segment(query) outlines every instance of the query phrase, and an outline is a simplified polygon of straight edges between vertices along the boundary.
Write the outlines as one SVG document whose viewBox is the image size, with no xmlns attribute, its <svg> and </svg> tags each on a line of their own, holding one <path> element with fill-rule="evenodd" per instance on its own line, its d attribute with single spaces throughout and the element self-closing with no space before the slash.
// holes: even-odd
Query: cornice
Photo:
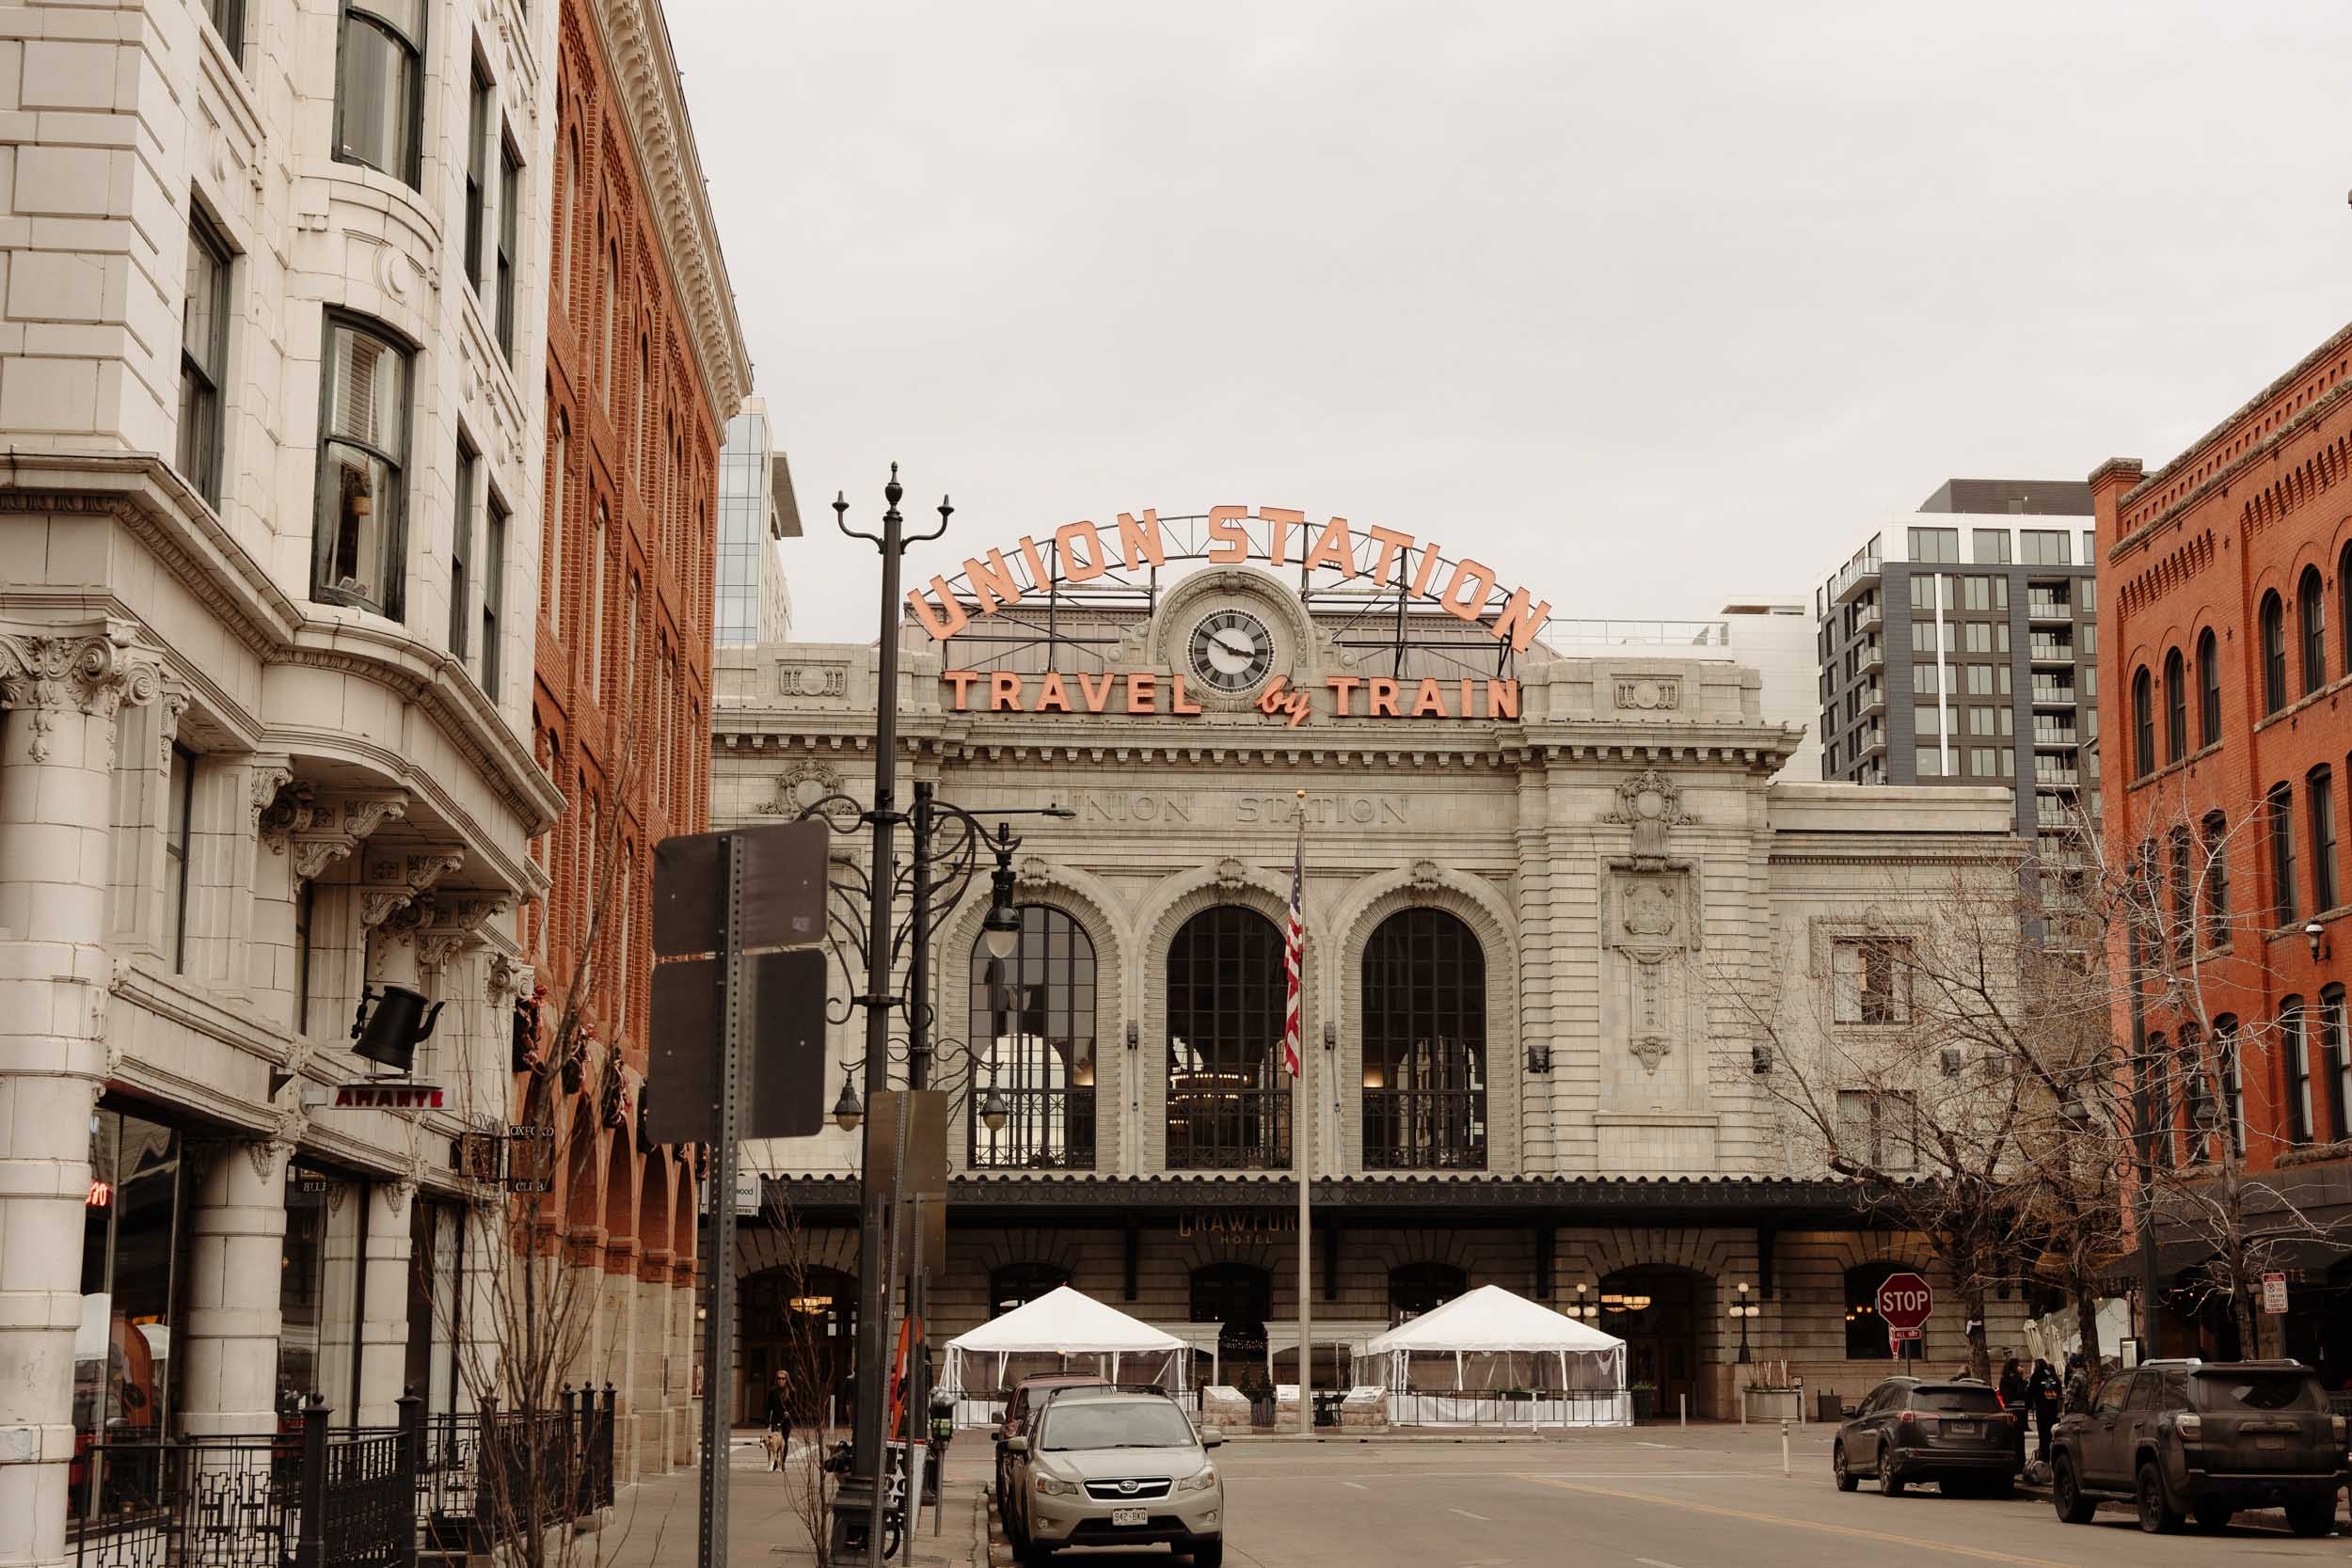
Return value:
<svg viewBox="0 0 2352 1568">
<path fill-rule="evenodd" d="M 640 182 L 650 198 L 660 243 L 684 312 L 692 324 L 696 362 L 715 420 L 722 425 L 734 415 L 751 387 L 751 366 L 669 38 L 656 0 L 591 0 L 586 8 L 611 79 L 618 86 L 628 135 L 639 163 Z"/>
<path fill-rule="evenodd" d="M 1772 1177 L 1530 1177 L 1468 1175 L 1432 1178 L 1361 1176 L 1316 1178 L 1313 1203 L 1328 1214 L 1351 1209 L 1581 1209 L 1640 1213 L 1660 1211 L 1727 1211 L 1767 1215 L 1786 1211 L 1866 1212 L 1859 1190 L 1851 1183 Z M 1180 1175 L 1117 1177 L 1081 1173 L 997 1175 L 957 1173 L 950 1177 L 950 1212 L 965 1207 L 1084 1204 L 1112 1212 L 1293 1205 L 1297 1184 L 1291 1176 Z M 856 1179 L 850 1176 L 815 1174 L 763 1178 L 763 1189 L 787 1208 L 856 1203 Z"/>
</svg>

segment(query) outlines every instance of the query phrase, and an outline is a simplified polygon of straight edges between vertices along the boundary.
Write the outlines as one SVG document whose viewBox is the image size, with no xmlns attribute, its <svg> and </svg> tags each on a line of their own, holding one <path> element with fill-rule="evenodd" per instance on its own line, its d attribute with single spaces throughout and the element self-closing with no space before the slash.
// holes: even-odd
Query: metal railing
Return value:
<svg viewBox="0 0 2352 1568">
<path fill-rule="evenodd" d="M 982 1122 L 977 1097 L 969 1108 L 969 1164 L 972 1169 L 1006 1169 L 1091 1170 L 1096 1160 L 1096 1089 L 1084 1087 L 997 1090 L 1008 1113 L 1003 1128 L 992 1131 Z"/>
<path fill-rule="evenodd" d="M 1292 1098 L 1291 1089 L 1170 1089 L 1168 1097 L 1167 1164 L 1170 1169 L 1287 1169 L 1292 1163 L 1290 1129 Z"/>
<path fill-rule="evenodd" d="M 1486 1093 L 1482 1090 L 1366 1089 L 1362 1091 L 1363 1164 L 1368 1170 L 1483 1170 L 1487 1165 Z"/>
<path fill-rule="evenodd" d="M 437 1552 L 485 1553 L 524 1531 L 589 1516 L 613 1502 L 615 1481 L 613 1456 L 615 1390 L 609 1384 L 603 1391 L 564 1388 L 555 1408 L 531 1411 L 493 1406 L 470 1412 L 439 1413 L 426 1418 L 420 1433 L 414 1511 L 424 1539 Z"/>
<path fill-rule="evenodd" d="M 334 1432 L 330 1408 L 316 1394 L 276 1437 L 203 1437 L 151 1441 L 100 1441 L 86 1448 L 75 1458 L 69 1538 L 76 1568 L 414 1568 L 419 1543 L 414 1506 L 420 1428 L 418 1401 L 403 1398 L 398 1427 Z"/>
<path fill-rule="evenodd" d="M 1387 1397 L 1390 1424 L 1484 1428 L 1615 1424 L 1631 1420 L 1632 1400 L 1628 1388 L 1451 1392 L 1392 1389 Z"/>
</svg>

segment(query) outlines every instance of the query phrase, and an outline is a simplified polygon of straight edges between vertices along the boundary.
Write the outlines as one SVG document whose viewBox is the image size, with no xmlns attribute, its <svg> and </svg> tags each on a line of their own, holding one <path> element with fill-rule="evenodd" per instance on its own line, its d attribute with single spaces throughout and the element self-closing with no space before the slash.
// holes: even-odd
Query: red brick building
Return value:
<svg viewBox="0 0 2352 1568">
<path fill-rule="evenodd" d="M 556 1129 L 549 1237 L 577 1267 L 603 1275 L 580 1375 L 618 1386 L 630 1468 L 657 1469 L 690 1457 L 695 1178 L 681 1150 L 643 1147 L 636 1135 L 650 1003 L 650 847 L 668 834 L 701 831 L 707 816 L 716 487 L 723 426 L 749 388 L 749 367 L 662 21 L 646 0 L 562 0 L 553 156 L 546 474 L 533 703 L 534 751 L 567 800 L 564 814 L 533 848 L 552 889 L 526 918 L 525 937 L 541 990 L 536 1069 L 518 1077 L 517 1119 Z"/>
<path fill-rule="evenodd" d="M 2175 978 L 2139 1021 L 2152 1051 L 2234 1039 L 2237 1070 L 2210 1090 L 2187 1080 L 2162 1117 L 2178 1129 L 2163 1153 L 2190 1167 L 2224 1163 L 2218 1137 L 2313 1221 L 2352 1233 L 2352 1055 L 2347 1047 L 2344 982 L 2352 972 L 2351 895 L 2339 847 L 2352 764 L 2352 327 L 2344 329 L 2155 473 L 2128 459 L 2110 460 L 2091 476 L 2098 529 L 2106 839 L 2116 859 L 2144 855 L 2164 909 L 2190 911 L 2164 936 Z M 2284 1238 L 2274 1263 L 2291 1275 L 2290 1312 L 2263 1320 L 2264 1347 L 2320 1364 L 2335 1387 L 2352 1374 L 2352 1262 L 2279 1212 L 2280 1199 L 2259 1195 L 2260 1227 Z M 2238 1337 L 2217 1304 L 2176 1291 L 2154 1325 L 2161 1351 L 2232 1354 Z M 2167 1287 L 2202 1260 L 2199 1241 L 2158 1226 Z M 2118 1005 L 2117 1029 L 2134 1026 L 2128 1000 Z"/>
</svg>

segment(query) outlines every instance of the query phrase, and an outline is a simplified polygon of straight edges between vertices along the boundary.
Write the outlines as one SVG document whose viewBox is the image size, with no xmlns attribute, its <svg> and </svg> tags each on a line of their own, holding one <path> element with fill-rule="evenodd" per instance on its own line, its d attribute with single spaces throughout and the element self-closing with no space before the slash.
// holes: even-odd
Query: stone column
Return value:
<svg viewBox="0 0 2352 1568">
<path fill-rule="evenodd" d="M 640 1474 L 666 1470 L 670 1449 L 666 1379 L 669 1327 L 671 1253 L 667 1244 L 648 1247 L 640 1257 L 633 1294 L 636 1318 L 630 1399 L 636 1428 L 635 1454 Z"/>
<path fill-rule="evenodd" d="M 200 757 L 192 791 L 187 865 L 185 974 L 224 995 L 243 996 L 250 981 L 247 952 L 255 911 L 255 853 L 262 815 L 291 777 L 290 760 L 281 754 Z"/>
<path fill-rule="evenodd" d="M 365 1426 L 395 1425 L 406 1370 L 408 1294 L 412 1237 L 409 1205 L 413 1200 L 415 1182 L 403 1180 L 369 1183 L 365 1190 L 368 1204 L 364 1249 L 358 1265 L 364 1270 L 364 1302 L 358 1335 L 359 1402 L 355 1424 Z"/>
<path fill-rule="evenodd" d="M 671 1381 L 677 1417 L 673 1422 L 671 1457 L 672 1468 L 687 1468 L 697 1463 L 702 1401 L 692 1393 L 700 1326 L 695 1314 L 699 1301 L 694 1265 L 691 1259 L 673 1262 L 672 1304 L 667 1342 L 674 1371 Z"/>
<path fill-rule="evenodd" d="M 245 966 L 245 990 L 261 1016 L 281 1022 L 294 1033 L 301 1033 L 301 1022 L 294 1017 L 301 956 L 297 949 L 297 910 L 303 885 L 291 852 L 295 832 L 312 827 L 319 810 L 310 785 L 290 782 L 290 774 L 258 814 L 250 879 L 252 916 Z M 291 759 L 273 759 L 273 771 L 290 769 Z M 270 774 L 257 771 L 257 781 Z"/>
<path fill-rule="evenodd" d="M 257 1142 L 215 1144 L 203 1161 L 190 1214 L 187 1302 L 177 1352 L 182 1359 L 181 1416 L 189 1435 L 265 1434 L 275 1430 L 282 1259 L 287 1219 L 284 1167 L 286 1144 Z"/>
<path fill-rule="evenodd" d="M 633 1369 L 639 1243 L 635 1237 L 615 1237 L 607 1241 L 598 1304 L 599 1355 L 589 1382 L 599 1391 L 607 1383 L 614 1386 L 617 1421 L 615 1465 L 618 1471 L 634 1479 L 634 1456 L 630 1441 L 636 1406 Z M 628 1136 L 626 1129 L 613 1132 L 614 1137 Z"/>
<path fill-rule="evenodd" d="M 107 908 L 117 714 L 122 705 L 151 703 L 160 689 L 157 670 L 130 648 L 128 631 L 0 637 L 0 1565 L 62 1563 L 67 1469 L 73 1452 L 72 1391 L 91 1113 L 108 1069 L 103 1030 L 110 971 Z"/>
</svg>

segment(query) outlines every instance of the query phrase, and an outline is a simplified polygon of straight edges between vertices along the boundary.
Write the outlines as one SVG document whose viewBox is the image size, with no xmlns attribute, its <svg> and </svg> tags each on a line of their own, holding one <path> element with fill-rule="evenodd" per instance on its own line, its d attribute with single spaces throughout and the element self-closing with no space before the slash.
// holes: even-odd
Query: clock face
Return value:
<svg viewBox="0 0 2352 1568">
<path fill-rule="evenodd" d="M 1189 641 L 1190 662 L 1195 673 L 1214 689 L 1232 694 L 1248 690 L 1263 680 L 1274 663 L 1274 641 L 1265 625 L 1249 611 L 1227 608 L 1209 614 L 1196 626 Z"/>
</svg>

